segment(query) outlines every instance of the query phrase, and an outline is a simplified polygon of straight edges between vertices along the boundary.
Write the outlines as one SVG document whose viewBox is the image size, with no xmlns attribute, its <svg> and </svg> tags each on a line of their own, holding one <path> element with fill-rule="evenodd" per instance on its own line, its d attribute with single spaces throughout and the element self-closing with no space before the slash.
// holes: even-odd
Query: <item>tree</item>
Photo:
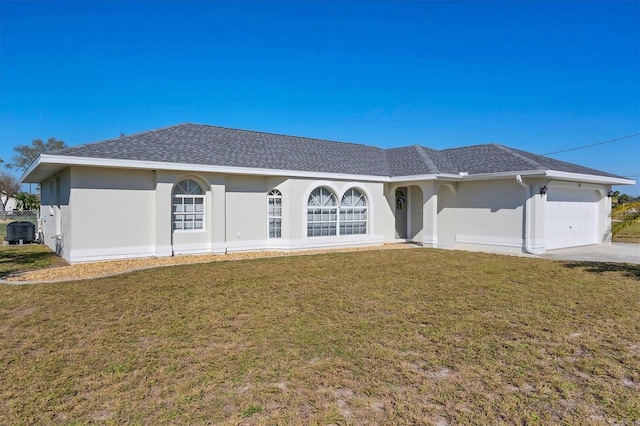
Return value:
<svg viewBox="0 0 640 426">
<path fill-rule="evenodd" d="M 16 168 L 24 171 L 37 159 L 40 154 L 52 151 L 54 150 L 66 148 L 65 142 L 54 137 L 50 137 L 45 144 L 41 139 L 33 139 L 30 145 L 18 145 L 12 149 L 17 153 L 12 157 L 12 161 L 5 166 L 11 169 Z"/>
<path fill-rule="evenodd" d="M 34 210 L 40 208 L 40 200 L 39 196 L 35 194 L 31 194 L 27 192 L 19 192 L 13 197 L 17 200 L 16 207 L 21 210 Z"/>
<path fill-rule="evenodd" d="M 627 194 L 619 194 L 617 198 L 617 204 L 623 204 L 628 203 L 633 199 Z"/>
<path fill-rule="evenodd" d="M 0 203 L 2 211 L 0 213 L 3 220 L 7 219 L 6 218 L 6 206 L 10 198 L 15 196 L 19 192 L 21 187 L 20 183 L 16 177 L 5 172 L 0 172 L 0 197 L 1 203 Z"/>
</svg>

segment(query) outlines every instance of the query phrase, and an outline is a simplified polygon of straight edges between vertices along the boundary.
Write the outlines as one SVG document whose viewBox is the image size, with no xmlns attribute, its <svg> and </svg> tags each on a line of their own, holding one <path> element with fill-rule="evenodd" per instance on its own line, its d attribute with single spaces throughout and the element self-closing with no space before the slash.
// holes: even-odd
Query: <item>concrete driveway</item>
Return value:
<svg viewBox="0 0 640 426">
<path fill-rule="evenodd" d="M 550 250 L 541 256 L 545 258 L 563 260 L 588 261 L 622 263 L 627 263 L 640 264 L 640 244 L 622 243 L 613 243 L 609 244 L 595 245 L 577 247 L 562 249 Z"/>
</svg>

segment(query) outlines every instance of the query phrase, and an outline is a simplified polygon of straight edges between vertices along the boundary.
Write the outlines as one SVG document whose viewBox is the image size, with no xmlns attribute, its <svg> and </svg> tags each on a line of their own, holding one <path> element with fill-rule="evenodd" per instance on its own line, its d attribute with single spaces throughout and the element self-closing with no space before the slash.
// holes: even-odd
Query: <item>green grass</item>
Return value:
<svg viewBox="0 0 640 426">
<path fill-rule="evenodd" d="M 632 424 L 640 422 L 640 267 L 635 265 L 565 262 L 452 251 L 417 249 L 325 254 L 169 267 L 95 280 L 42 285 L 0 286 L 0 424 L 330 424 L 568 424 Z"/>
<path fill-rule="evenodd" d="M 47 246 L 38 244 L 30 244 L 18 245 L 12 245 L 0 246 L 0 278 L 15 273 L 23 272 L 57 266 L 61 266 L 67 264 L 64 260 L 51 251 Z"/>
<path fill-rule="evenodd" d="M 615 242 L 632 243 L 640 243 L 640 222 L 629 226 L 623 230 L 618 234 L 614 236 L 612 240 Z"/>
</svg>

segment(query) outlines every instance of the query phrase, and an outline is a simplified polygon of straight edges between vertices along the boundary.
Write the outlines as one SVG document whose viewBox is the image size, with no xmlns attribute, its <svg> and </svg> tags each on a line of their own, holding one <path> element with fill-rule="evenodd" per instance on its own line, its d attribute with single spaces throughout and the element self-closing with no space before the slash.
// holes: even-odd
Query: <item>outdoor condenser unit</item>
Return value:
<svg viewBox="0 0 640 426">
<path fill-rule="evenodd" d="M 29 243 L 35 241 L 35 226 L 33 223 L 25 221 L 19 221 L 17 222 L 10 222 L 7 226 L 6 240 L 10 243 L 17 243 L 21 240 L 25 243 Z"/>
</svg>

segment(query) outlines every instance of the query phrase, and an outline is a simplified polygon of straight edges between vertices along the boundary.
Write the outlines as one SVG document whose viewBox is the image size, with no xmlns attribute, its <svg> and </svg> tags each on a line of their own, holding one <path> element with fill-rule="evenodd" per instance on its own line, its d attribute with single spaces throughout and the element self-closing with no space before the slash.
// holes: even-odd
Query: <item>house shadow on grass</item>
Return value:
<svg viewBox="0 0 640 426">
<path fill-rule="evenodd" d="M 561 264 L 566 267 L 572 269 L 581 269 L 587 272 L 597 273 L 600 274 L 608 272 L 620 272 L 624 275 L 640 281 L 640 265 L 625 263 L 604 262 L 584 261 L 566 261 Z"/>
<path fill-rule="evenodd" d="M 4 246 L 0 251 L 0 280 L 11 275 L 32 270 L 56 266 L 62 266 L 67 265 L 67 262 L 47 248 L 37 245 L 26 245 L 22 246 Z"/>
</svg>

